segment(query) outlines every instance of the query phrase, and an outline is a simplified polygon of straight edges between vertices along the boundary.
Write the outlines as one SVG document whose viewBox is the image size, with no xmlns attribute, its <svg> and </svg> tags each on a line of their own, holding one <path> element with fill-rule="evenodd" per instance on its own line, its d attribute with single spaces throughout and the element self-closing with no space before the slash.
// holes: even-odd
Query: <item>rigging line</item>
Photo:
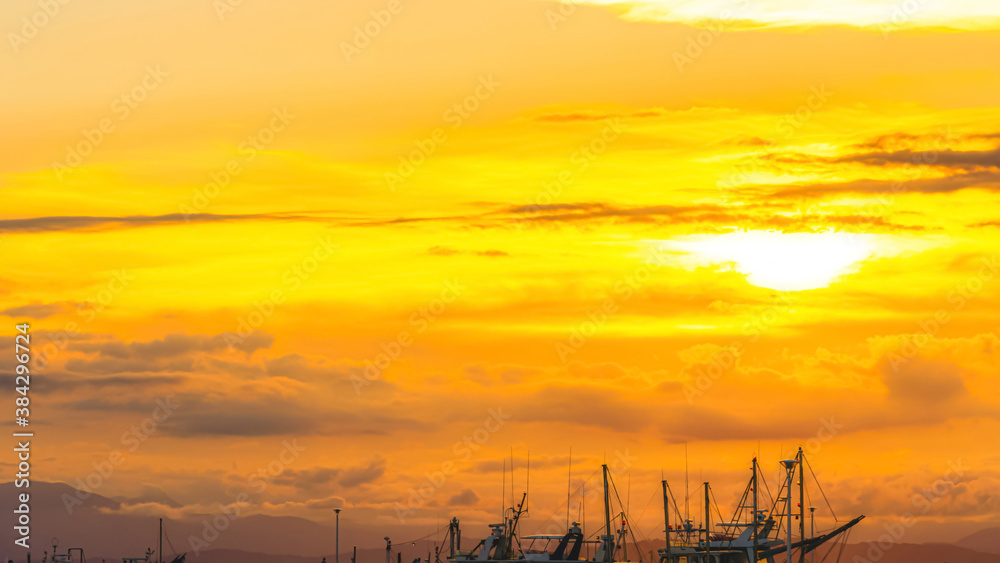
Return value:
<svg viewBox="0 0 1000 563">
<path fill-rule="evenodd" d="M 766 491 L 769 499 L 772 503 L 775 502 L 772 494 L 771 493 L 765 477 L 762 470 L 758 475 L 758 481 L 763 482 Z"/>
<path fill-rule="evenodd" d="M 852 529 L 848 529 L 844 535 L 844 539 L 837 557 L 838 563 L 842 556 L 848 542 L 848 539 Z"/>
<path fill-rule="evenodd" d="M 394 543 L 393 545 L 401 545 L 405 544 L 418 542 L 432 537 L 448 528 L 448 526 L 443 526 L 443 527 L 428 534 L 424 536 L 419 538 L 398 543 Z"/>
<path fill-rule="evenodd" d="M 714 489 L 709 488 L 709 490 L 712 500 L 715 504 L 716 511 L 719 517 L 718 523 L 722 523 L 725 522 L 718 504 L 718 502 L 714 494 Z"/>
<path fill-rule="evenodd" d="M 164 537 L 167 541 L 167 543 L 171 550 L 173 555 L 176 557 L 178 554 L 176 550 L 172 544 L 170 540 L 166 530 L 164 529 L 163 533 Z"/>
<path fill-rule="evenodd" d="M 719 507 L 718 502 L 714 494 L 714 490 L 709 486 L 709 491 L 711 498 L 715 505 L 716 510 L 719 517 L 719 521 L 721 524 L 724 520 Z M 732 540 L 733 542 L 732 534 L 727 534 L 731 536 L 730 537 L 727 548 L 728 549 L 732 548 Z M 729 533 L 724 531 L 729 529 L 730 528 L 723 528 L 724 533 Z"/>
<path fill-rule="evenodd" d="M 668 481 L 667 483 L 667 490 L 671 501 L 673 505 L 675 514 L 677 517 L 677 521 L 682 524 L 684 523 L 682 518 L 677 504 L 676 499 L 673 494 Z"/>
<path fill-rule="evenodd" d="M 839 522 L 839 521 L 833 509 L 832 505 L 827 498 L 818 479 L 817 478 L 807 458 L 804 456 L 802 457 L 806 459 L 806 465 L 809 469 L 811 474 L 819 489 L 823 497 L 835 520 L 835 522 Z"/>
<path fill-rule="evenodd" d="M 630 473 L 629 471 L 627 482 L 627 504 L 623 511 L 627 514 L 630 514 L 630 499 L 631 477 Z M 630 530 L 631 532 L 631 525 Z"/>
<path fill-rule="evenodd" d="M 641 550 L 638 549 L 638 545 L 636 542 L 634 534 L 632 531 L 633 526 L 627 514 L 624 510 L 625 507 L 621 501 L 620 497 L 613 479 L 609 475 L 609 481 L 619 504 L 619 507 L 623 509 L 621 513 L 622 517 L 628 527 L 626 532 L 632 536 L 633 542 L 639 555 L 639 562 L 642 563 L 642 555 Z M 623 533 L 623 539 L 622 537 L 623 544 L 627 541 L 627 537 Z"/>
<path fill-rule="evenodd" d="M 652 502 L 660 492 L 654 488 L 653 490 L 653 494 L 650 499 L 646 506 L 640 514 L 637 519 L 637 520 L 641 521 L 643 516 L 647 511 Z M 654 524 L 654 531 L 656 526 Z M 645 539 L 647 538 L 642 538 Z"/>
<path fill-rule="evenodd" d="M 828 548 L 826 553 L 821 560 L 820 563 L 825 563 L 826 560 L 830 555 L 836 547 L 836 542 L 832 542 L 834 543 L 830 543 L 829 548 Z"/>
</svg>

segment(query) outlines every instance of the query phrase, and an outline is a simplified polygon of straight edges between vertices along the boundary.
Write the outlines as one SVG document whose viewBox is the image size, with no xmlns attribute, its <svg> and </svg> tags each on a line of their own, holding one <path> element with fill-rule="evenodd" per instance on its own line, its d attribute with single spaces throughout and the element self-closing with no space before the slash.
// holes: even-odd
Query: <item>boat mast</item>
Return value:
<svg viewBox="0 0 1000 563">
<path fill-rule="evenodd" d="M 758 512 L 757 473 L 757 458 L 754 456 L 753 461 L 752 494 L 753 492 L 752 513 L 753 537 L 753 563 L 755 563 L 758 559 L 758 523 L 757 518 Z"/>
<path fill-rule="evenodd" d="M 605 557 L 606 563 L 612 563 L 613 559 L 614 535 L 611 529 L 610 508 L 610 502 L 608 480 L 608 466 L 602 464 L 604 488 L 604 502 L 606 537 Z"/>
<path fill-rule="evenodd" d="M 671 553 L 670 533 L 669 514 L 668 508 L 669 504 L 667 490 L 667 484 L 666 480 L 662 480 L 661 483 L 663 491 L 663 500 L 664 520 L 666 544 L 666 550 L 668 562 L 672 562 Z"/>
<path fill-rule="evenodd" d="M 804 459 L 804 454 L 801 447 L 799 447 L 797 456 L 799 467 L 799 518 L 800 540 L 805 540 L 804 512 L 805 508 L 804 501 L 804 477 L 803 473 Z M 805 559 L 804 557 L 805 553 L 805 549 L 800 549 L 799 559 L 799 563 L 804 563 Z"/>
<path fill-rule="evenodd" d="M 711 552 L 710 543 L 711 539 L 710 530 L 710 511 L 709 488 L 709 483 L 704 481 L 705 499 L 705 544 L 706 562 L 711 563 Z"/>
</svg>

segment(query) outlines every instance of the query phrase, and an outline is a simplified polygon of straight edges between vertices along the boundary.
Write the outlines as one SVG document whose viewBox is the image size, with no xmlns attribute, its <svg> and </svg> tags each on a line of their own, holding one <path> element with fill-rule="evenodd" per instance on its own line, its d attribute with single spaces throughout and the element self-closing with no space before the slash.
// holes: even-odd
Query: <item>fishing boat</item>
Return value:
<svg viewBox="0 0 1000 563">
<path fill-rule="evenodd" d="M 778 496 L 772 499 L 767 509 L 761 509 L 758 487 L 760 481 L 760 470 L 756 457 L 752 463 L 752 476 L 730 521 L 715 523 L 721 532 L 711 532 L 711 500 L 710 483 L 704 483 L 705 496 L 704 527 L 696 527 L 690 519 L 685 519 L 681 525 L 676 527 L 670 525 L 670 497 L 667 482 L 663 480 L 664 516 L 666 528 L 666 546 L 659 550 L 660 563 L 747 563 L 765 560 L 769 563 L 776 563 L 779 558 L 789 563 L 805 563 L 806 555 L 810 555 L 810 563 L 814 563 L 815 550 L 826 543 L 839 538 L 846 540 L 847 533 L 863 519 L 863 515 L 854 518 L 829 531 L 816 535 L 814 525 L 815 507 L 810 507 L 811 531 L 807 537 L 805 529 L 805 488 L 804 469 L 808 463 L 800 447 L 795 458 L 780 461 L 785 475 Z M 798 541 L 793 536 L 793 530 L 798 527 Z M 798 496 L 794 493 L 797 471 Z M 674 514 L 680 515 L 674 500 Z"/>
<path fill-rule="evenodd" d="M 579 522 L 573 522 L 564 535 L 542 534 L 518 536 L 517 532 L 518 524 L 525 511 L 524 503 L 528 493 L 524 493 L 521 503 L 505 511 L 504 523 L 490 524 L 491 533 L 471 549 L 463 551 L 461 547 L 461 532 L 458 518 L 452 518 L 446 542 L 450 537 L 450 548 L 447 562 L 454 563 L 473 561 L 486 561 L 510 563 L 542 562 L 549 563 L 580 563 L 589 561 L 595 563 L 616 563 L 626 561 L 625 557 L 620 558 L 618 554 L 623 553 L 628 534 L 627 515 L 622 511 L 622 525 L 611 534 L 602 534 L 595 540 L 585 539 Z M 612 530 L 610 477 L 607 465 L 602 465 L 604 484 L 604 502 L 605 530 Z M 595 546 L 593 559 L 582 554 L 585 547 Z M 530 542 L 526 549 L 520 545 L 522 541 Z"/>
<path fill-rule="evenodd" d="M 805 529 L 805 490 L 804 469 L 808 463 L 800 447 L 795 458 L 781 461 L 784 479 L 778 494 L 763 506 L 757 485 L 763 482 L 757 459 L 752 460 L 752 474 L 731 520 L 711 524 L 711 484 L 705 483 L 705 522 L 697 527 L 691 519 L 682 519 L 666 480 L 662 480 L 665 534 L 665 547 L 658 550 L 659 563 L 779 563 L 779 559 L 792 563 L 806 563 L 806 555 L 814 563 L 815 549 L 834 540 L 846 538 L 848 532 L 865 517 L 859 516 L 817 535 L 813 524 L 807 536 Z M 606 465 L 602 465 L 604 484 L 604 533 L 593 540 L 586 539 L 579 522 L 573 522 L 565 534 L 517 535 L 518 525 L 524 513 L 525 493 L 520 504 L 504 510 L 503 522 L 489 525 L 490 534 L 467 551 L 461 549 L 461 531 L 458 518 L 452 518 L 446 540 L 450 537 L 449 563 L 484 561 L 503 563 L 621 563 L 629 561 L 626 550 L 628 537 L 637 545 L 628 516 L 624 510 L 611 519 L 612 492 L 618 497 Z M 593 558 L 584 554 L 584 547 L 595 547 Z M 677 526 L 671 525 L 671 504 L 676 517 Z M 797 472 L 798 495 L 794 484 Z M 815 507 L 810 507 L 810 516 L 814 516 Z M 798 527 L 797 540 L 792 532 Z M 525 548 L 520 544 L 530 542 Z"/>
</svg>

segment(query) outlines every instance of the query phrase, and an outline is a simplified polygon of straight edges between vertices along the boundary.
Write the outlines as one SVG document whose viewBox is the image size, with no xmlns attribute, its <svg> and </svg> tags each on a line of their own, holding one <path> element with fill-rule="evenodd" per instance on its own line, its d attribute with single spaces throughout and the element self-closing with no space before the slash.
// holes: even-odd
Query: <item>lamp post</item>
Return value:
<svg viewBox="0 0 1000 563">
<path fill-rule="evenodd" d="M 814 513 L 817 507 L 813 506 L 809 506 L 810 514 L 810 526 L 811 530 L 810 539 L 815 538 Z M 812 563 L 815 563 L 815 548 L 811 552 L 811 559 Z"/>
<path fill-rule="evenodd" d="M 780 461 L 787 471 L 786 503 L 787 505 L 787 562 L 792 563 L 792 503 L 792 479 L 794 472 L 795 465 L 797 461 L 796 459 L 788 459 Z"/>
<path fill-rule="evenodd" d="M 389 537 L 383 537 L 386 542 L 386 563 L 391 563 L 391 541 Z"/>
<path fill-rule="evenodd" d="M 339 514 L 341 511 L 340 507 L 334 509 L 336 516 L 336 521 L 335 544 L 335 563 L 339 563 Z"/>
</svg>

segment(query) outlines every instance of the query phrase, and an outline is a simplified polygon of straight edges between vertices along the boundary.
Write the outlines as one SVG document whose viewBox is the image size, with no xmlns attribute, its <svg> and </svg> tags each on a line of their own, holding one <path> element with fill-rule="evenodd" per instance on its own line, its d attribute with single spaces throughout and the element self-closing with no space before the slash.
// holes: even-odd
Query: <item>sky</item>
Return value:
<svg viewBox="0 0 1000 563">
<path fill-rule="evenodd" d="M 30 322 L 33 361 L 31 424 L 49 453 L 36 462 L 34 479 L 77 485 L 119 451 L 124 461 L 93 492 L 136 499 L 121 511 L 189 518 L 238 503 L 246 513 L 303 517 L 330 525 L 336 506 L 357 530 L 423 536 L 458 515 L 473 537 L 511 501 L 510 457 L 517 495 L 531 482 L 529 532 L 565 522 L 567 477 L 574 512 L 587 497 L 588 527 L 596 529 L 599 500 L 594 472 L 612 464 L 617 488 L 646 509 L 633 514 L 640 535 L 658 537 L 663 527 L 657 498 L 662 475 L 677 493 L 689 481 L 696 519 L 699 483 L 710 481 L 723 514 L 735 507 L 756 455 L 774 491 L 780 462 L 802 446 L 834 512 L 809 483 L 819 529 L 830 529 L 836 516 L 867 515 L 851 539 L 877 539 L 887 525 L 913 517 L 907 541 L 950 541 L 1000 523 L 1000 386 L 996 364 L 1000 261 L 996 207 L 1000 178 L 1000 8 L 988 1 L 824 2 L 771 0 L 691 1 L 393 0 L 277 3 L 254 0 L 36 2 L 15 0 L 0 7 L 6 46 L 0 49 L 0 250 L 0 331 L 12 338 L 15 323 Z M 177 501 L 168 505 L 148 496 L 153 489 Z"/>
</svg>

